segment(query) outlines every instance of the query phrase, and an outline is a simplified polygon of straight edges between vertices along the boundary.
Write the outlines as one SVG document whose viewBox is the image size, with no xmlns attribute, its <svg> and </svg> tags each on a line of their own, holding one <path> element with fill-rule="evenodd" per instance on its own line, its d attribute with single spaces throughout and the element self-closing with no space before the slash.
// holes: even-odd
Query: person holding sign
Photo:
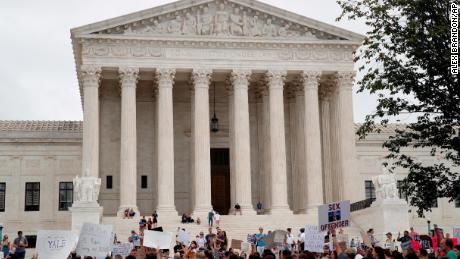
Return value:
<svg viewBox="0 0 460 259">
<path fill-rule="evenodd" d="M 265 248 L 265 243 L 264 238 L 268 237 L 266 236 L 268 235 L 263 233 L 263 228 L 261 227 L 259 227 L 259 232 L 260 233 L 256 234 L 256 251 L 260 254 L 262 254 Z"/>
<path fill-rule="evenodd" d="M 18 231 L 18 237 L 14 240 L 13 244 L 15 248 L 14 258 L 20 259 L 24 259 L 27 251 L 24 249 L 28 247 L 28 243 L 27 239 L 23 236 L 23 232 L 22 231 Z"/>
</svg>

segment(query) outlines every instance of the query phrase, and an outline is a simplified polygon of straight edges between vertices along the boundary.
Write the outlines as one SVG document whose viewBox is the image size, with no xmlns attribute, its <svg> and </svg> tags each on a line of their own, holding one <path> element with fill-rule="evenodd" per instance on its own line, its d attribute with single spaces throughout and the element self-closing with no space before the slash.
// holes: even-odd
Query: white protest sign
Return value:
<svg viewBox="0 0 460 259">
<path fill-rule="evenodd" d="M 250 251 L 250 243 L 246 242 L 242 242 L 241 245 L 241 251 L 243 251 L 247 253 L 251 252 Z"/>
<path fill-rule="evenodd" d="M 37 239 L 36 248 L 37 254 L 39 259 L 58 259 L 67 258 L 70 253 L 75 247 L 77 236 L 70 231 L 50 230 L 39 230 L 37 234 Z"/>
<path fill-rule="evenodd" d="M 308 225 L 305 228 L 304 249 L 305 250 L 307 250 L 311 252 L 323 253 L 324 251 L 324 244 L 325 234 L 319 231 L 319 230 L 318 226 Z"/>
<path fill-rule="evenodd" d="M 112 234 L 113 226 L 111 225 L 105 225 L 88 223 L 84 223 L 81 230 L 76 250 L 77 254 L 81 256 L 105 256 L 111 252 L 112 248 L 113 238 Z"/>
<path fill-rule="evenodd" d="M 125 257 L 129 255 L 133 247 L 134 246 L 130 243 L 122 243 L 120 244 L 114 244 L 112 248 L 112 256 L 120 255 L 123 257 Z"/>
<path fill-rule="evenodd" d="M 319 224 L 320 231 L 325 231 L 334 229 L 338 228 L 342 228 L 350 226 L 351 222 L 350 205 L 350 200 L 335 202 L 319 206 L 318 210 Z"/>
<path fill-rule="evenodd" d="M 172 236 L 173 235 L 169 232 L 165 232 L 155 231 L 144 230 L 144 238 L 143 245 L 146 247 L 164 249 L 169 249 L 171 244 Z"/>
<path fill-rule="evenodd" d="M 178 233 L 177 237 L 177 241 L 178 241 L 184 244 L 184 245 L 188 245 L 189 243 L 190 238 L 188 234 L 188 233 L 183 230 L 180 230 Z"/>
</svg>

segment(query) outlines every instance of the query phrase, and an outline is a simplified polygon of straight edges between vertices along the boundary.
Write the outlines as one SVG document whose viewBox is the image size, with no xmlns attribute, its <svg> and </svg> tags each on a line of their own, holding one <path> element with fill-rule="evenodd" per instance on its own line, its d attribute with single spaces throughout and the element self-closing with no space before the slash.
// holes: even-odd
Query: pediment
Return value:
<svg viewBox="0 0 460 259">
<path fill-rule="evenodd" d="M 94 24 L 81 27 L 72 30 L 72 35 L 94 35 L 136 37 L 186 37 L 245 38 L 278 39 L 283 40 L 288 39 L 309 41 L 314 40 L 328 40 L 361 41 L 364 36 L 323 23 L 253 0 L 183 0 L 174 3 L 123 16 Z"/>
</svg>

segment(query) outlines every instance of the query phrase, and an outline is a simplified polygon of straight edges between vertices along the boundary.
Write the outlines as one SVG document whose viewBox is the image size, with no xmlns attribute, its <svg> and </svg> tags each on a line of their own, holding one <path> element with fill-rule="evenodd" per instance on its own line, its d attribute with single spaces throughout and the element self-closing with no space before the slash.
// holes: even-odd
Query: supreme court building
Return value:
<svg viewBox="0 0 460 259">
<path fill-rule="evenodd" d="M 260 200 L 266 214 L 281 215 L 308 214 L 325 202 L 344 200 L 358 201 L 373 197 L 371 177 L 380 173 L 380 166 L 386 153 L 380 146 L 396 126 L 392 126 L 381 134 L 373 134 L 366 140 L 357 140 L 353 120 L 352 89 L 355 75 L 353 53 L 362 43 L 364 36 L 253 0 L 184 0 L 73 29 L 71 34 L 84 118 L 83 122 L 0 121 L 0 206 L 3 198 L 3 210 L 0 214 L 0 222 L 18 228 L 34 230 L 34 226 L 69 226 L 68 208 L 72 203 L 72 179 L 77 175 L 101 178 L 99 200 L 104 216 L 112 216 L 132 207 L 143 215 L 150 215 L 155 209 L 162 215 L 189 213 L 202 214 L 213 208 L 222 214 L 227 214 L 237 202 L 245 214 L 255 214 L 255 206 Z M 455 205 L 440 199 L 440 212 L 434 211 L 432 217 L 443 223 L 450 214 L 459 210 Z M 428 152 L 414 151 L 423 160 L 432 160 Z M 403 179 L 405 171 L 397 171 L 397 179 Z"/>
</svg>

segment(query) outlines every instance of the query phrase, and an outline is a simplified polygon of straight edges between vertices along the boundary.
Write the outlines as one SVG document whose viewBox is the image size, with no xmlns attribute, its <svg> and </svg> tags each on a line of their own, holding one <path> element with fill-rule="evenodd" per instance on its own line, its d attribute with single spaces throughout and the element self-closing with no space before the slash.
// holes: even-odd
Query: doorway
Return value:
<svg viewBox="0 0 460 259">
<path fill-rule="evenodd" d="M 231 205 L 230 192 L 230 165 L 229 148 L 211 148 L 211 202 L 213 207 L 215 211 L 222 215 L 228 214 Z"/>
</svg>

